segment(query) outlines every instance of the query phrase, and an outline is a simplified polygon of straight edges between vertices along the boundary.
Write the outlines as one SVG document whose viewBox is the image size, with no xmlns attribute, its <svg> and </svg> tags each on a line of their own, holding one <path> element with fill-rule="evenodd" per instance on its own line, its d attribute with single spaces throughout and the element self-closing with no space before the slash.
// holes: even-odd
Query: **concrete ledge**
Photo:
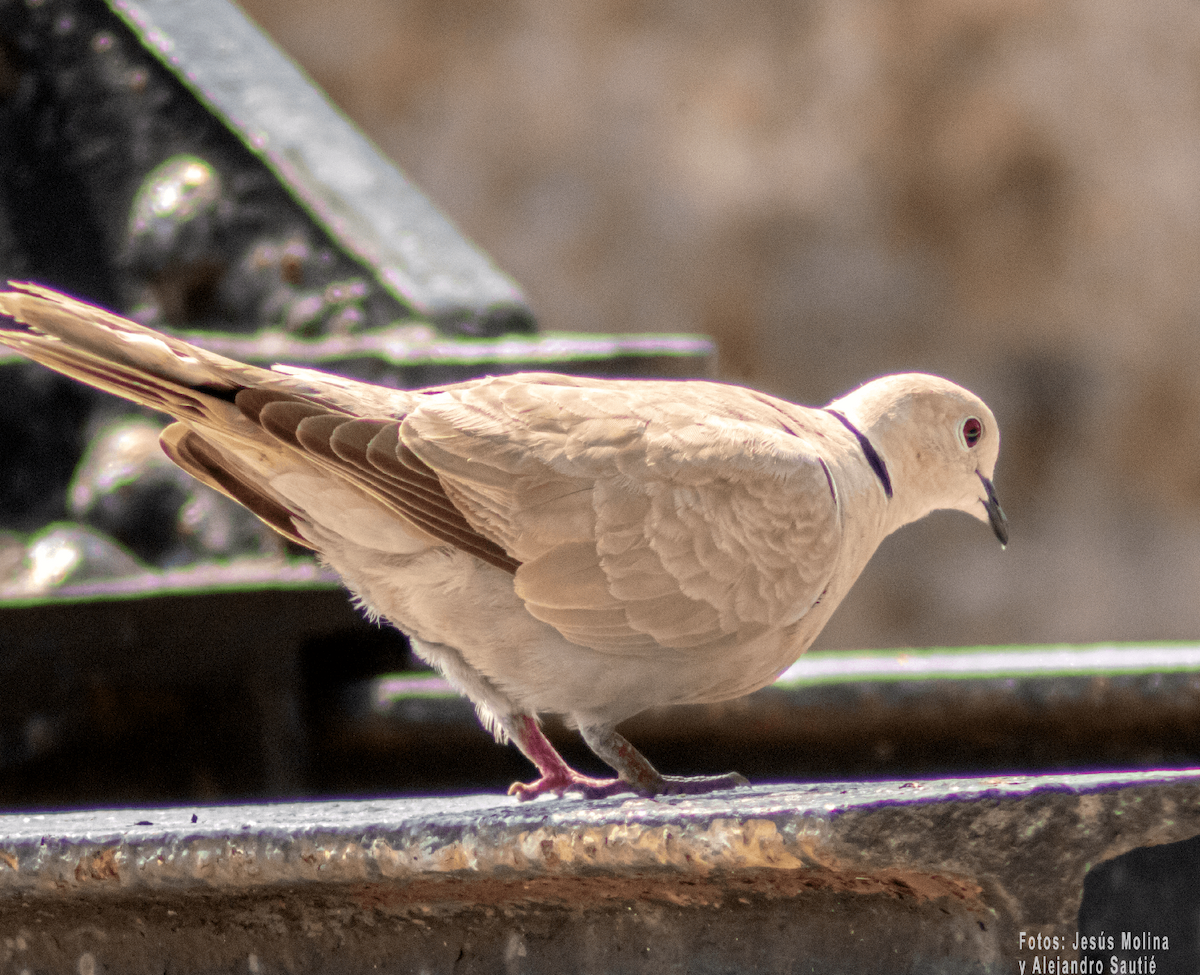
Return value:
<svg viewBox="0 0 1200 975">
<path fill-rule="evenodd" d="M 1088 869 L 1135 848 L 1184 840 L 1200 834 L 1200 771 L 747 788 L 719 798 L 540 802 L 523 806 L 496 796 L 0 815 L 0 960 L 12 970 L 229 971 L 358 971 L 378 965 L 398 971 L 795 971 L 1015 971 L 1022 960 L 1032 965 L 1031 936 L 1061 939 L 1049 957 L 1069 958 Z"/>
</svg>

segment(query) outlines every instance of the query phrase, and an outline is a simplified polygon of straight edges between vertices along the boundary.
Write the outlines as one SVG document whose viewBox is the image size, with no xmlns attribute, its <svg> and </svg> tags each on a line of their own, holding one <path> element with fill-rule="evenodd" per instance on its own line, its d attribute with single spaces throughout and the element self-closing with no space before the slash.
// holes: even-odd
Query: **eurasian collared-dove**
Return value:
<svg viewBox="0 0 1200 975">
<path fill-rule="evenodd" d="M 821 409 L 801 407 L 746 388 L 701 381 L 604 380 L 537 373 L 486 378 L 422 390 L 400 392 L 310 370 L 277 366 L 268 371 L 232 361 L 38 286 L 0 294 L 0 310 L 30 328 L 0 330 L 0 342 L 54 370 L 173 416 L 160 441 L 170 458 L 194 476 L 238 501 L 286 537 L 315 550 L 344 580 L 369 614 L 386 618 L 410 636 L 413 648 L 473 702 L 486 728 L 515 743 L 542 775 L 509 791 L 525 799 L 544 793 L 697 792 L 746 782 L 737 774 L 693 778 L 663 777 L 614 728 L 619 722 L 651 706 L 722 701 L 768 685 L 809 646 L 885 536 L 936 509 L 960 509 L 988 522 L 1003 545 L 1008 529 L 991 483 L 1000 437 L 992 411 L 973 394 L 941 378 L 912 373 L 875 379 Z M 593 780 L 570 769 L 539 730 L 540 713 L 562 713 L 620 778 Z"/>
</svg>

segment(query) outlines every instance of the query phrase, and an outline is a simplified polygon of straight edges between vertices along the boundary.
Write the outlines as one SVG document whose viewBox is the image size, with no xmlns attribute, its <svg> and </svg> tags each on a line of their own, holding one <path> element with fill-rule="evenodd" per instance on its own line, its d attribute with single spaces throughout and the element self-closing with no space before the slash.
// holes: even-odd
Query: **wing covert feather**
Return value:
<svg viewBox="0 0 1200 975">
<path fill-rule="evenodd" d="M 411 465 L 404 463 L 396 452 L 402 449 L 396 429 L 398 420 L 354 417 L 285 391 L 255 389 L 239 391 L 235 401 L 246 417 L 258 423 L 272 437 L 302 452 L 315 464 L 336 475 L 396 514 L 420 536 L 448 543 L 509 572 L 515 572 L 518 563 L 491 538 L 477 532 L 443 490 L 440 480 L 419 461 Z M 386 455 L 389 442 L 393 448 L 390 458 Z"/>
</svg>

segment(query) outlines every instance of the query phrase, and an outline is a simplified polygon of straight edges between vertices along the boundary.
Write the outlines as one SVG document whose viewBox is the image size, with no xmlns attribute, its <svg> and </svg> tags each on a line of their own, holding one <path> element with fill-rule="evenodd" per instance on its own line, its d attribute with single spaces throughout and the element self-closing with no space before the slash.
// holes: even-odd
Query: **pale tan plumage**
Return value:
<svg viewBox="0 0 1200 975">
<path fill-rule="evenodd" d="M 595 796 L 631 787 L 644 792 L 700 790 L 744 781 L 735 776 L 680 780 L 662 777 L 613 730 L 616 723 L 652 705 L 723 700 L 763 687 L 807 648 L 887 533 L 938 508 L 960 508 L 991 524 L 1003 542 L 1008 536 L 991 485 L 1000 434 L 990 410 L 972 394 L 939 378 L 912 374 L 875 380 L 821 410 L 797 406 L 742 388 L 707 382 L 610 381 L 542 374 L 495 377 L 425 390 L 399 392 L 300 368 L 259 369 L 225 359 L 45 289 L 27 285 L 0 295 L 0 311 L 30 327 L 0 331 L 0 342 L 58 371 L 172 415 L 162 446 L 182 468 L 243 504 L 284 535 L 319 552 L 370 610 L 412 636 L 415 649 L 474 701 L 487 727 L 513 740 L 538 766 L 543 779 L 514 789 L 522 796 L 576 789 Z M 616 781 L 587 780 L 563 764 L 536 726 L 538 712 L 563 713 L 622 778 Z"/>
</svg>

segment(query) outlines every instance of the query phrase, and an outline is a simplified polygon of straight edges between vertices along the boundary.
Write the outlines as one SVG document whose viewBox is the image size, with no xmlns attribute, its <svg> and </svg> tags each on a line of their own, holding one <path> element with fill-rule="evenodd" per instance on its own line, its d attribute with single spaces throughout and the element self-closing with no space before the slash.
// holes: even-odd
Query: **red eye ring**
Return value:
<svg viewBox="0 0 1200 975">
<path fill-rule="evenodd" d="M 981 438 L 983 431 L 983 423 L 977 418 L 972 416 L 963 421 L 961 428 L 961 439 L 967 448 L 971 448 L 975 446 Z"/>
</svg>

